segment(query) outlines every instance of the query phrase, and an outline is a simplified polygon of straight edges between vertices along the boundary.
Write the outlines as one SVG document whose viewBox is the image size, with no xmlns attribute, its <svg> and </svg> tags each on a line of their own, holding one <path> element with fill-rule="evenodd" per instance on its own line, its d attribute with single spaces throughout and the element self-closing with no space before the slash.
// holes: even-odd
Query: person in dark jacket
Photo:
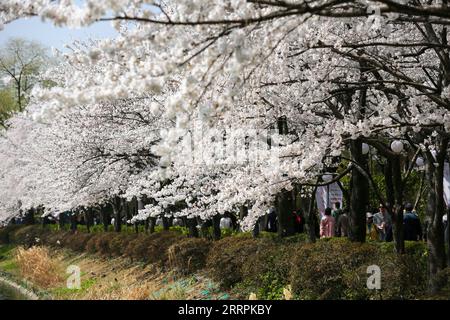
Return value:
<svg viewBox="0 0 450 320">
<path fill-rule="evenodd" d="M 422 237 L 422 230 L 420 220 L 417 214 L 413 213 L 413 208 L 412 204 L 408 203 L 405 207 L 406 212 L 405 212 L 403 220 L 404 236 L 404 240 L 411 241 L 417 241 L 421 239 Z"/>
<path fill-rule="evenodd" d="M 276 208 L 271 208 L 270 210 L 269 208 L 268 220 L 266 230 L 269 232 L 277 232 L 277 226 L 278 222 L 277 215 L 275 209 Z"/>
</svg>

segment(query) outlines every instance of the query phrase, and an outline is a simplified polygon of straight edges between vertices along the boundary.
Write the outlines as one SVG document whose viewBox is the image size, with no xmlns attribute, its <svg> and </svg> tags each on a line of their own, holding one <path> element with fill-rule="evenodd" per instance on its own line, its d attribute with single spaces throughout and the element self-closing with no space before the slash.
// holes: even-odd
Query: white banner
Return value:
<svg viewBox="0 0 450 320">
<path fill-rule="evenodd" d="M 444 182 L 443 180 L 444 188 L 444 200 L 447 206 L 450 204 L 450 166 L 448 162 L 445 162 L 444 167 Z"/>
<path fill-rule="evenodd" d="M 321 215 L 323 215 L 326 208 L 329 207 L 333 209 L 335 203 L 340 202 L 342 208 L 343 198 L 343 193 L 337 182 L 326 186 L 321 186 L 317 188 L 316 195 L 316 200 L 318 209 Z"/>
</svg>

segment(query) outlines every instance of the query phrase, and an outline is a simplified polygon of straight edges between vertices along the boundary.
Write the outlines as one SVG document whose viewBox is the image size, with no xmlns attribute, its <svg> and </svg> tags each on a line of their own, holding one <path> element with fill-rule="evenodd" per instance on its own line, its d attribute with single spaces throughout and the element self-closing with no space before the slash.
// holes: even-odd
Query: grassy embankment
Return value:
<svg viewBox="0 0 450 320">
<path fill-rule="evenodd" d="M 43 270 L 51 270 L 57 277 L 49 277 L 49 285 L 41 283 L 38 287 L 51 297 L 59 299 L 177 299 L 211 299 L 247 298 L 253 293 L 260 299 L 282 299 L 286 297 L 296 299 L 422 299 L 431 298 L 426 292 L 426 245 L 420 242 L 406 243 L 407 254 L 400 256 L 394 253 L 393 243 L 352 243 L 344 239 L 320 240 L 313 244 L 306 242 L 303 235 L 285 239 L 279 239 L 273 235 L 264 233 L 256 240 L 245 234 L 229 234 L 219 241 L 212 241 L 201 238 L 188 238 L 180 228 L 167 232 L 158 232 L 150 235 L 144 234 L 101 232 L 82 232 L 74 233 L 35 226 L 11 228 L 0 230 L 0 243 L 3 242 L 0 269 L 16 277 L 29 279 L 36 285 L 44 275 L 33 276 L 31 271 L 23 267 L 24 261 L 51 260 Z M 67 289 L 65 285 L 66 278 L 65 269 L 69 265 L 78 265 L 81 270 L 81 290 Z M 381 268 L 381 290 L 367 290 L 367 267 L 375 264 Z M 439 295 L 432 298 L 450 299 L 448 285 Z M 442 274 L 442 279 L 449 278 L 448 270 Z M 25 250 L 17 247 L 32 248 Z"/>
</svg>

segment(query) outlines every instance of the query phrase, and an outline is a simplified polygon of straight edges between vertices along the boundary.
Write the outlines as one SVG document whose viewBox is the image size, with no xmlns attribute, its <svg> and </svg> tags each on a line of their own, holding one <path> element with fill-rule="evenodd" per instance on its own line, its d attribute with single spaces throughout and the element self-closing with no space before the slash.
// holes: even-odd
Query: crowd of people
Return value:
<svg viewBox="0 0 450 320">
<path fill-rule="evenodd" d="M 348 214 L 348 209 L 342 209 L 340 203 L 336 201 L 334 211 L 330 208 L 326 208 L 323 215 L 320 220 L 320 238 L 333 237 L 349 237 L 351 232 L 350 221 Z M 368 211 L 366 215 L 367 235 L 370 240 L 376 240 L 389 242 L 393 240 L 393 221 L 391 216 L 384 205 L 381 203 L 378 209 Z M 426 230 L 428 225 L 428 221 L 422 224 L 419 216 L 411 203 L 407 203 L 404 207 L 403 220 L 403 236 L 405 241 L 415 241 L 426 240 Z M 450 210 L 450 205 L 443 218 L 446 242 L 448 238 L 448 213 Z"/>
<path fill-rule="evenodd" d="M 324 210 L 323 214 L 317 214 L 318 218 L 316 225 L 316 235 L 321 238 L 340 237 L 351 237 L 351 221 L 348 208 L 342 208 L 340 202 L 336 202 L 333 209 L 328 207 Z M 386 207 L 381 203 L 377 209 L 367 210 L 366 217 L 366 232 L 368 240 L 389 242 L 393 241 L 393 220 Z M 426 241 L 426 233 L 429 222 L 425 219 L 422 223 L 421 219 L 411 203 L 404 204 L 403 221 L 403 234 L 404 240 L 411 241 Z M 259 229 L 271 232 L 277 232 L 278 228 L 278 218 L 275 207 L 268 211 Z M 305 217 L 301 211 L 292 211 L 295 233 L 301 233 L 305 231 Z M 445 241 L 448 242 L 449 226 L 448 219 L 449 206 L 443 217 L 443 221 L 445 233 Z"/>
</svg>

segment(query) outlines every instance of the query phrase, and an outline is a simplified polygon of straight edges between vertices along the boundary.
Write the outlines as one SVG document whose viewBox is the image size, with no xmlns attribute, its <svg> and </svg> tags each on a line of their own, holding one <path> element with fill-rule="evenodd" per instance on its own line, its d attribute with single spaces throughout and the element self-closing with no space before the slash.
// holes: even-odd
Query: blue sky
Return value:
<svg viewBox="0 0 450 320">
<path fill-rule="evenodd" d="M 42 22 L 40 18 L 34 17 L 35 18 L 17 20 L 4 26 L 4 30 L 0 31 L 0 47 L 11 37 L 19 37 L 32 40 L 35 40 L 50 48 L 54 47 L 64 51 L 64 44 L 69 44 L 74 40 L 84 40 L 90 38 L 96 39 L 111 38 L 115 37 L 117 34 L 116 32 L 109 22 L 100 22 L 88 27 L 77 29 L 72 29 L 65 27 L 56 27 L 50 22 Z"/>
</svg>

